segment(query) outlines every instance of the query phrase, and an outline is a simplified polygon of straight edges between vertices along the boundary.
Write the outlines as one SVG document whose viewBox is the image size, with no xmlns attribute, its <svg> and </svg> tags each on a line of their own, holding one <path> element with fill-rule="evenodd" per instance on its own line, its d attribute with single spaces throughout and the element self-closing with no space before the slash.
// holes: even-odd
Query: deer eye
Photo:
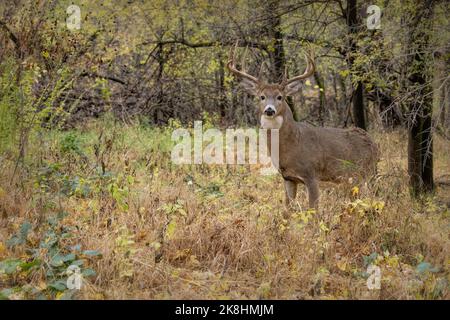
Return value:
<svg viewBox="0 0 450 320">
<path fill-rule="evenodd" d="M 278 97 L 277 95 L 277 100 L 282 100 L 282 96 L 280 94 Z"/>
<path fill-rule="evenodd" d="M 261 100 L 265 100 L 265 96 L 260 96 L 260 98 Z"/>
</svg>

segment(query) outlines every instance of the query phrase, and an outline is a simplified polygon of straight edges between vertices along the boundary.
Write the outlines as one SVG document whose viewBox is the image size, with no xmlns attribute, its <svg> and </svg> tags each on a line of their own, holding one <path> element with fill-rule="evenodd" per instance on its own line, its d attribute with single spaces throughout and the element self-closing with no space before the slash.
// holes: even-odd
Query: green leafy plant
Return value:
<svg viewBox="0 0 450 320">
<path fill-rule="evenodd" d="M 67 240 L 72 237 L 72 228 L 61 224 L 67 213 L 61 213 L 48 219 L 45 230 L 43 232 L 43 236 L 36 245 L 30 246 L 31 242 L 27 240 L 27 236 L 32 227 L 29 222 L 24 222 L 20 228 L 19 232 L 11 237 L 7 242 L 8 246 L 13 249 L 18 249 L 19 246 L 24 247 L 26 254 L 18 258 L 11 258 L 0 261 L 0 276 L 3 275 L 12 286 L 1 291 L 0 298 L 6 299 L 11 298 L 18 294 L 21 297 L 41 299 L 53 298 L 70 299 L 76 293 L 76 289 L 70 289 L 67 285 L 69 266 L 77 266 L 83 279 L 88 277 L 95 276 L 95 271 L 87 266 L 87 260 L 102 255 L 97 250 L 86 250 L 82 251 L 80 245 L 67 246 Z M 27 284 L 27 279 L 36 276 L 42 277 L 41 286 L 31 286 Z"/>
</svg>

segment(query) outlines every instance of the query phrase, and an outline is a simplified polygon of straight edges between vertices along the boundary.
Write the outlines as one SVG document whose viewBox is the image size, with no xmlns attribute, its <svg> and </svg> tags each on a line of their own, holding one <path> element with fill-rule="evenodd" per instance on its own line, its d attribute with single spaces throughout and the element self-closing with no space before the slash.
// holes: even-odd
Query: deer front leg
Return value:
<svg viewBox="0 0 450 320">
<path fill-rule="evenodd" d="M 287 208 L 290 208 L 292 204 L 295 199 L 297 191 L 297 183 L 289 180 L 284 180 L 285 192 L 286 197 L 285 200 L 285 204 Z"/>
<path fill-rule="evenodd" d="M 309 205 L 310 209 L 318 209 L 319 192 L 318 183 L 316 179 L 312 178 L 311 179 L 307 179 L 304 181 L 308 192 L 309 201 Z"/>
</svg>

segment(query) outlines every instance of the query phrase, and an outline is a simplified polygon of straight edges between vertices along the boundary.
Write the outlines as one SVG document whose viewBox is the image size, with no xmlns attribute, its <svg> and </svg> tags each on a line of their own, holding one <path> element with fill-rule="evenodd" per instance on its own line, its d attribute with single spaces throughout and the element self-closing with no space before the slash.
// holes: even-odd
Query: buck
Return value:
<svg viewBox="0 0 450 320">
<path fill-rule="evenodd" d="M 295 199 L 297 191 L 297 186 L 300 182 L 306 186 L 310 208 L 318 209 L 319 192 L 318 181 L 340 182 L 351 177 L 363 177 L 375 172 L 378 159 L 378 147 L 364 130 L 357 128 L 344 129 L 329 127 L 316 127 L 304 122 L 296 122 L 285 98 L 298 92 L 301 87 L 303 80 L 313 75 L 315 68 L 314 60 L 311 55 L 305 54 L 307 66 L 303 74 L 287 79 L 286 72 L 282 83 L 266 83 L 242 70 L 238 70 L 235 64 L 236 46 L 230 53 L 230 59 L 227 65 L 230 71 L 238 78 L 246 91 L 259 99 L 258 115 L 261 127 L 265 129 L 277 129 L 279 138 L 279 164 L 278 169 L 284 180 L 286 204 L 289 208 Z"/>
</svg>

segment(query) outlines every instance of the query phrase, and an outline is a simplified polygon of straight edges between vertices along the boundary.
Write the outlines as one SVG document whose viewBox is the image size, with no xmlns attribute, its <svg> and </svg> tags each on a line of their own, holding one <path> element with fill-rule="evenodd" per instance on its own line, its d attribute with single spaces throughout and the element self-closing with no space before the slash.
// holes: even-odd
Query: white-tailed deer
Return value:
<svg viewBox="0 0 450 320">
<path fill-rule="evenodd" d="M 266 83 L 242 70 L 238 70 L 235 64 L 236 46 L 234 51 L 230 52 L 230 59 L 227 65 L 230 71 L 241 80 L 241 83 L 247 92 L 259 98 L 259 106 L 258 110 L 261 127 L 265 129 L 279 129 L 279 165 L 278 169 L 284 180 L 287 206 L 290 206 L 296 195 L 298 183 L 303 183 L 307 187 L 310 208 L 317 208 L 319 196 L 318 181 L 329 181 L 338 182 L 353 176 L 366 176 L 375 172 L 378 159 L 378 147 L 364 130 L 357 128 L 346 129 L 326 127 L 316 127 L 304 122 L 296 122 L 286 101 L 286 97 L 295 94 L 300 88 L 303 79 L 310 77 L 314 73 L 315 65 L 312 56 L 306 55 L 307 67 L 303 74 L 289 79 L 285 77 L 281 83 L 273 84 Z"/>
</svg>

